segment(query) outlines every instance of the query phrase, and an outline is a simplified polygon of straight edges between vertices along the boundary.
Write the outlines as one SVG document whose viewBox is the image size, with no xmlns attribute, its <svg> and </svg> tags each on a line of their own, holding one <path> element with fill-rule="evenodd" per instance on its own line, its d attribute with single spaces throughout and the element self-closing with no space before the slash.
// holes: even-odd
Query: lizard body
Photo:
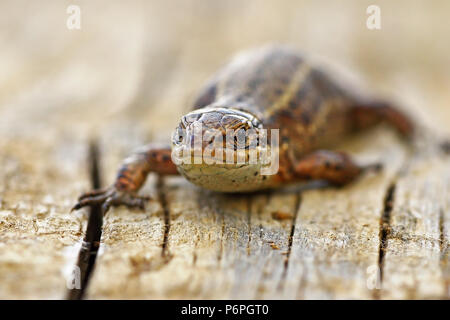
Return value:
<svg viewBox="0 0 450 320">
<path fill-rule="evenodd" d="M 260 173 L 261 163 L 240 165 L 236 164 L 173 163 L 171 146 L 158 146 L 150 144 L 126 159 L 113 186 L 102 190 L 95 190 L 81 196 L 74 209 L 96 203 L 103 203 L 105 212 L 113 205 L 143 206 L 146 198 L 136 195 L 150 171 L 162 174 L 181 174 L 193 183 L 208 189 L 224 192 L 245 192 L 282 186 L 300 181 L 325 180 L 334 185 L 343 185 L 352 181 L 367 169 L 378 166 L 359 166 L 347 154 L 326 150 L 349 135 L 383 121 L 393 126 L 405 139 L 412 136 L 414 128 L 408 117 L 387 103 L 361 97 L 355 92 L 341 86 L 320 69 L 310 64 L 303 56 L 288 48 L 274 46 L 250 51 L 240 54 L 214 76 L 203 89 L 193 105 L 193 111 L 183 116 L 172 138 L 172 149 L 191 144 L 195 125 L 201 124 L 203 137 L 208 130 L 218 130 L 225 138 L 226 130 L 279 129 L 279 168 L 275 175 L 264 175 Z M 200 145 L 203 151 L 212 140 Z M 179 134 L 181 130 L 188 132 L 183 136 Z"/>
</svg>

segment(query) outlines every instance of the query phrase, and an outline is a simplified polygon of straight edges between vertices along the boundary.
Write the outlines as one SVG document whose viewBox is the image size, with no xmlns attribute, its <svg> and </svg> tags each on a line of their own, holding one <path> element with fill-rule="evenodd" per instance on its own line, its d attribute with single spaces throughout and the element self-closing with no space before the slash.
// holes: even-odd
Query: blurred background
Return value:
<svg viewBox="0 0 450 320">
<path fill-rule="evenodd" d="M 393 98 L 427 124 L 443 132 L 450 132 L 444 125 L 450 119 L 450 44 L 449 1 L 372 1 L 361 0 L 345 1 L 302 1 L 296 0 L 274 1 L 213 1 L 191 0 L 169 1 L 0 1 L 0 140 L 13 136 L 44 136 L 48 132 L 84 137 L 103 130 L 103 125 L 113 119 L 122 125 L 123 130 L 132 130 L 140 125 L 148 131 L 148 137 L 155 140 L 167 140 L 171 131 L 205 80 L 238 51 L 269 43 L 289 44 L 313 56 L 321 57 L 350 72 L 357 83 L 365 86 L 371 91 Z M 381 10 L 381 30 L 369 30 L 366 26 L 367 6 L 377 4 Z M 70 15 L 66 11 L 69 5 L 78 5 L 81 11 L 81 29 L 68 30 L 66 23 Z"/>
</svg>

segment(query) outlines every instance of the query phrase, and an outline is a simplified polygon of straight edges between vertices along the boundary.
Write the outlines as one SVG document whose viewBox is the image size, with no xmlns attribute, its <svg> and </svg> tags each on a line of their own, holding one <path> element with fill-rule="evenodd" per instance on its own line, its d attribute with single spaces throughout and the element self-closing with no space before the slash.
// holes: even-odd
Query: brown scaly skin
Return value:
<svg viewBox="0 0 450 320">
<path fill-rule="evenodd" d="M 238 56 L 212 78 L 194 104 L 194 111 L 183 117 L 179 127 L 185 128 L 200 122 L 205 130 L 211 128 L 223 130 L 243 126 L 247 129 L 252 128 L 280 129 L 280 166 L 277 174 L 270 176 L 262 176 L 253 168 L 226 169 L 202 164 L 200 169 L 183 165 L 176 166 L 172 161 L 170 147 L 148 145 L 125 161 L 118 174 L 115 184 L 109 188 L 90 192 L 82 195 L 74 209 L 97 203 L 103 203 L 105 213 L 111 205 L 122 205 L 142 207 L 147 198 L 136 195 L 150 172 L 165 175 L 180 173 L 193 183 L 212 190 L 228 192 L 244 192 L 278 187 L 291 183 L 312 180 L 325 180 L 334 185 L 344 185 L 351 182 L 367 169 L 377 169 L 380 165 L 359 166 L 347 154 L 325 150 L 349 135 L 382 122 L 390 124 L 405 138 L 410 139 L 415 129 L 408 117 L 385 102 L 361 98 L 349 89 L 342 88 L 325 73 L 306 62 L 300 54 L 283 47 L 267 47 L 244 53 Z M 180 143 L 174 138 L 173 147 Z"/>
</svg>

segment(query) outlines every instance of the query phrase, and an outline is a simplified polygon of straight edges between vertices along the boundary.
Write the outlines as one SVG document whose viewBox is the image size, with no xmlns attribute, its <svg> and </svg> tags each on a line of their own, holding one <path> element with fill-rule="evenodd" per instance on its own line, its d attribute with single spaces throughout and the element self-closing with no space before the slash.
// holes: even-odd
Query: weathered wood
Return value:
<svg viewBox="0 0 450 320">
<path fill-rule="evenodd" d="M 165 246 L 163 206 L 161 202 L 152 204 L 151 208 L 157 212 L 156 216 L 148 219 L 154 223 L 133 224 L 133 232 L 121 231 L 137 213 L 123 213 L 122 209 L 116 209 L 107 217 L 104 232 L 104 251 L 98 262 L 98 268 L 89 288 L 89 298 L 98 298 L 281 298 L 317 297 L 322 298 L 371 298 L 374 294 L 368 287 L 367 267 L 378 266 L 380 220 L 387 190 L 403 162 L 405 153 L 394 135 L 381 129 L 358 139 L 353 145 L 365 161 L 376 160 L 381 149 L 387 169 L 381 176 L 369 175 L 356 184 L 343 190 L 308 191 L 303 193 L 299 212 L 300 197 L 298 193 L 275 192 L 267 194 L 232 196 L 203 191 L 178 178 L 171 179 L 164 188 L 164 203 L 170 220 Z M 129 255 L 147 266 L 136 268 L 135 263 L 128 262 Z M 144 241 L 135 237 L 145 231 L 152 236 Z M 372 141 L 371 147 L 362 147 L 367 138 Z M 296 220 L 296 227 L 291 241 L 292 224 Z M 126 250 L 116 243 L 128 243 Z M 310 270 L 308 276 L 302 271 L 306 268 Z M 124 279 L 118 283 L 110 279 Z M 110 238 L 112 233 L 118 238 Z"/>
<path fill-rule="evenodd" d="M 449 187 L 447 183 L 447 194 L 446 198 L 447 200 L 443 211 L 441 217 L 440 221 L 441 241 L 441 258 L 443 274 L 444 286 L 444 293 L 449 300 L 450 294 L 450 205 L 449 201 L 450 201 Z"/>
<path fill-rule="evenodd" d="M 1 142 L 0 173 L 3 183 L 0 192 L 1 205 L 0 210 L 0 298 L 41 299 L 64 299 L 68 286 L 77 285 L 69 280 L 72 274 L 76 275 L 78 271 L 74 268 L 85 226 L 85 216 L 69 214 L 72 200 L 80 190 L 80 183 L 87 178 L 81 170 L 80 158 L 74 153 L 82 150 L 82 145 L 70 143 L 66 139 L 54 140 L 50 144 L 37 139 L 27 140 L 14 139 L 7 142 Z M 66 181 L 73 181 L 72 185 L 66 185 Z"/>
<path fill-rule="evenodd" d="M 130 211 L 121 216 L 122 209 L 115 209 L 105 220 L 103 251 L 99 258 L 99 267 L 96 271 L 89 288 L 89 298 L 208 298 L 255 297 L 277 289 L 283 273 L 289 238 L 296 197 L 291 195 L 282 195 L 272 198 L 265 207 L 267 195 L 260 195 L 255 197 L 243 196 L 228 196 L 202 191 L 179 178 L 175 178 L 167 183 L 164 194 L 169 220 L 167 243 L 163 245 L 164 217 L 160 202 L 154 204 L 158 209 L 158 215 L 149 219 L 154 222 L 149 225 L 142 223 L 134 225 L 133 232 L 122 232 L 120 229 L 127 225 L 128 219 L 122 218 L 136 215 Z M 277 221 L 272 218 L 272 213 L 281 210 L 292 217 L 286 221 Z M 139 267 L 123 258 L 123 254 L 132 256 L 134 260 L 146 265 L 146 268 Z M 114 279 L 122 279 L 128 286 L 122 287 L 119 283 L 101 275 L 115 274 Z M 143 241 L 135 236 L 143 231 L 153 236 Z M 119 253 L 115 252 L 116 242 L 129 244 L 129 249 L 124 249 L 122 244 Z M 115 239 L 108 238 L 114 226 L 119 238 Z M 250 216 L 249 205 L 254 212 Z M 116 219 L 117 225 L 113 224 L 111 219 Z M 273 274 L 268 269 L 276 270 Z M 251 223 L 248 219 L 255 219 Z"/>
<path fill-rule="evenodd" d="M 270 42 L 286 42 L 306 51 L 324 56 L 364 75 L 376 92 L 380 89 L 410 106 L 409 112 L 437 131 L 449 124 L 448 72 L 446 68 L 448 24 L 444 17 L 448 4 L 441 3 L 443 9 L 421 6 L 410 8 L 414 18 L 407 14 L 393 17 L 391 12 L 402 11 L 407 2 L 380 2 L 384 13 L 382 30 L 372 31 L 361 27 L 366 5 L 309 4 L 286 0 L 282 5 L 257 1 L 204 3 L 190 2 L 107 2 L 81 2 L 82 30 L 69 32 L 64 25 L 65 4 L 39 2 L 24 13 L 11 4 L 3 4 L 0 61 L 0 238 L 0 298 L 67 298 L 66 275 L 75 265 L 86 228 L 86 210 L 69 215 L 69 210 L 79 193 L 88 189 L 91 183 L 86 162 L 89 140 L 98 140 L 103 185 L 111 183 L 120 162 L 133 148 L 150 141 L 167 141 L 174 126 L 203 82 L 236 51 Z M 403 144 L 389 131 L 379 128 L 342 146 L 364 162 L 382 160 L 386 169 L 378 174 L 369 174 L 350 186 L 340 189 L 280 191 L 250 195 L 222 195 L 198 189 L 181 178 L 164 179 L 161 184 L 152 176 L 141 193 L 154 196 L 144 212 L 114 207 L 105 217 L 99 251 L 84 298 L 194 298 L 198 299 L 223 298 L 345 298 L 368 299 L 406 298 L 450 298 L 450 188 L 449 157 L 430 149 L 409 159 Z M 400 42 L 393 30 L 393 21 L 415 36 L 409 40 L 405 35 Z M 340 40 L 324 43 L 322 33 Z M 437 37 L 442 45 L 434 50 Z"/>
<path fill-rule="evenodd" d="M 78 195 L 90 185 L 87 158 L 88 143 L 102 119 L 116 108 L 127 95 L 128 89 L 122 81 L 130 83 L 136 74 L 137 65 L 127 66 L 120 61 L 134 55 L 138 48 L 117 49 L 115 55 L 105 55 L 105 44 L 98 40 L 103 36 L 99 29 L 109 18 L 104 14 L 96 21 L 100 24 L 88 33 L 72 33 L 65 28 L 64 19 L 66 8 L 63 3 L 44 7 L 30 3 L 29 11 L 16 10 L 13 3 L 2 3 L 2 19 L 8 25 L 2 28 L 0 40 L 3 48 L 0 58 L 1 73 L 0 114 L 0 200 L 0 298 L 65 299 L 69 288 L 78 285 L 76 263 L 86 227 L 86 215 L 81 212 L 70 214 L 70 209 Z M 114 69 L 111 65 L 120 66 Z"/>
<path fill-rule="evenodd" d="M 378 270 L 380 235 L 380 222 L 384 208 L 384 200 L 390 185 L 394 180 L 396 173 L 405 161 L 405 151 L 396 139 L 388 132 L 379 131 L 370 135 L 366 135 L 353 147 L 357 154 L 369 156 L 369 159 L 382 161 L 384 168 L 382 173 L 366 176 L 356 183 L 341 190 L 324 190 L 304 192 L 296 222 L 288 268 L 285 296 L 290 298 L 313 299 L 369 299 L 374 297 L 374 284 L 371 278 L 373 269 Z M 370 145 L 361 145 L 361 141 L 371 141 Z"/>
<path fill-rule="evenodd" d="M 389 214 L 386 235 L 385 251 L 382 266 L 382 277 L 381 298 L 400 299 L 448 298 L 448 270 L 446 266 L 448 259 L 448 228 L 446 224 L 448 219 L 449 184 L 450 180 L 449 158 L 445 156 L 433 147 L 432 141 L 428 146 L 413 158 L 406 171 L 395 183 L 392 200 L 392 210 Z"/>
</svg>

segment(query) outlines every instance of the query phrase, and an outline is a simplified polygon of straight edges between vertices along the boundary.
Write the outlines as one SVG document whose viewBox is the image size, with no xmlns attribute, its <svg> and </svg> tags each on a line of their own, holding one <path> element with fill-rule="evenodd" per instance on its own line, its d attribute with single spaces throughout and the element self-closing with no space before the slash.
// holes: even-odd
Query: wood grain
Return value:
<svg viewBox="0 0 450 320">
<path fill-rule="evenodd" d="M 440 155 L 438 151 L 429 146 L 425 152 L 417 155 L 413 158 L 404 175 L 397 180 L 393 196 L 393 207 L 389 219 L 386 241 L 386 249 L 383 266 L 382 297 L 390 299 L 404 299 L 425 298 L 432 299 L 448 297 L 448 271 L 446 267 L 448 259 L 448 238 L 446 222 L 448 213 L 449 183 L 450 171 L 448 165 L 449 159 Z"/>
<path fill-rule="evenodd" d="M 51 144 L 35 139 L 28 141 L 18 139 L 0 143 L 2 152 L 0 158 L 1 180 L 5 182 L 0 189 L 0 280 L 2 284 L 0 288 L 0 299 L 60 299 L 65 297 L 67 288 L 77 283 L 70 281 L 71 275 L 77 272 L 74 268 L 86 224 L 84 215 L 69 213 L 72 200 L 76 196 L 80 188 L 80 183 L 87 177 L 78 168 L 82 167 L 77 156 L 73 152 L 83 150 L 81 146 L 64 139 L 51 141 Z M 67 181 L 74 181 L 70 186 L 65 186 Z"/>
<path fill-rule="evenodd" d="M 82 30 L 70 32 L 65 26 L 67 2 L 29 4 L 26 10 L 14 1 L 2 1 L 0 10 L 0 170 L 0 298 L 67 298 L 67 275 L 75 266 L 87 225 L 87 210 L 68 214 L 78 194 L 91 187 L 87 160 L 89 142 L 93 140 L 99 145 L 101 174 L 104 185 L 111 184 L 121 160 L 139 145 L 153 141 L 168 141 L 172 130 L 206 79 L 237 51 L 269 43 L 286 43 L 337 66 L 340 82 L 349 77 L 339 69 L 353 70 L 354 83 L 394 100 L 434 135 L 450 135 L 448 45 L 447 1 L 439 1 L 434 7 L 421 2 L 411 8 L 408 1 L 379 1 L 383 15 L 381 31 L 365 29 L 366 3 L 354 0 L 347 5 L 286 0 L 281 2 L 233 1 L 220 2 L 102 1 L 78 1 L 82 11 Z M 114 208 L 104 218 L 100 246 L 83 298 L 160 299 L 283 299 L 361 299 L 450 298 L 450 157 L 436 150 L 433 138 L 414 154 L 387 127 L 381 127 L 344 143 L 339 149 L 348 151 L 363 163 L 382 161 L 385 169 L 379 174 L 368 174 L 353 184 L 341 189 L 293 189 L 247 195 L 225 195 L 201 190 L 178 177 L 159 180 L 151 175 L 141 193 L 153 196 L 145 211 Z"/>
</svg>

